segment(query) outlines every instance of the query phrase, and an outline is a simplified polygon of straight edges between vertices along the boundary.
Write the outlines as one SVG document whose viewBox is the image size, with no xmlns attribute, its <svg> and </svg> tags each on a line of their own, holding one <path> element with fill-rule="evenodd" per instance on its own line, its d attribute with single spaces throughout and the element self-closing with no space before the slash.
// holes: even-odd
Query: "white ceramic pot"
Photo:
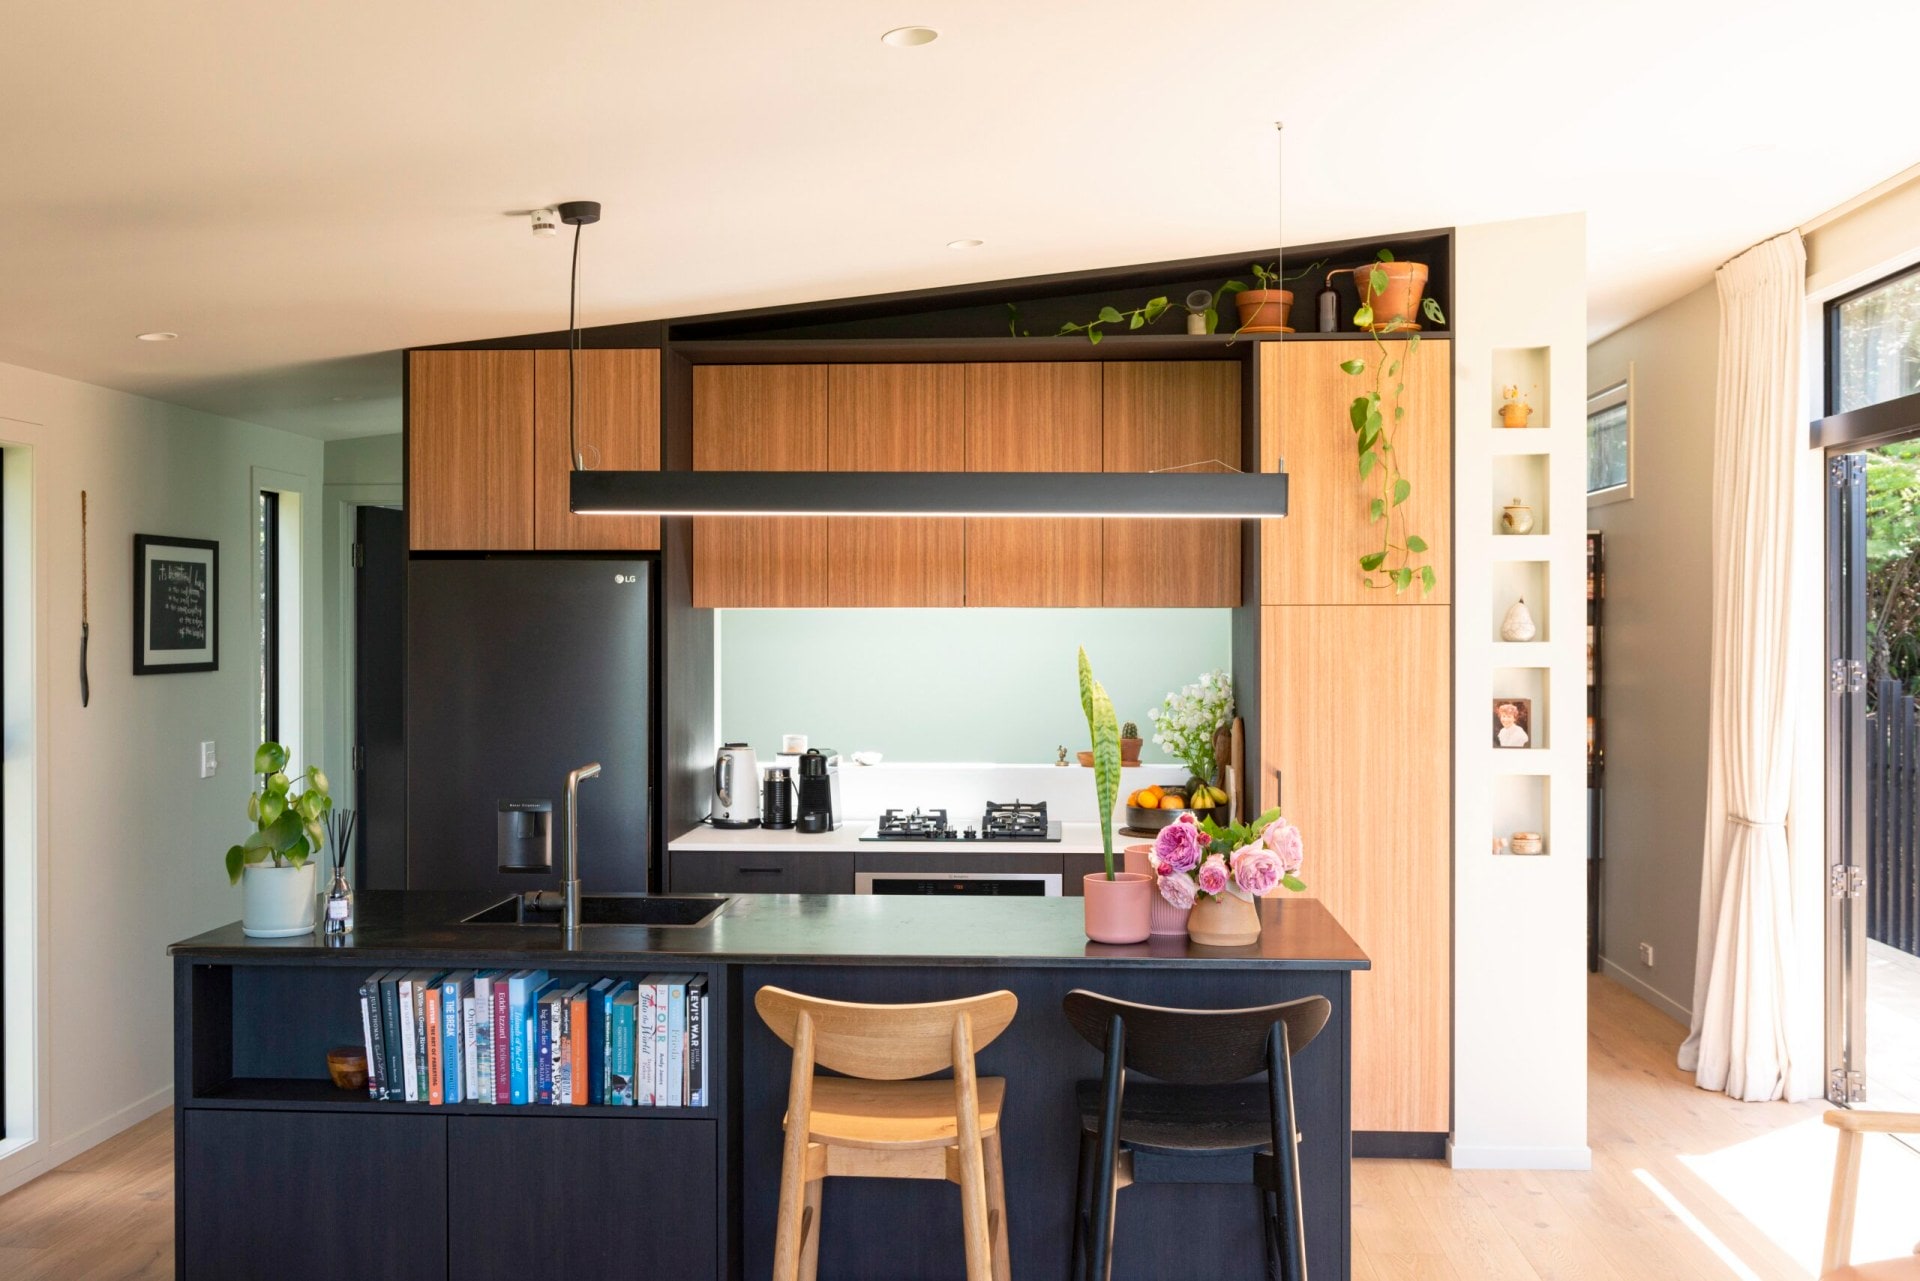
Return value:
<svg viewBox="0 0 1920 1281">
<path fill-rule="evenodd" d="M 268 862 L 246 866 L 243 873 L 243 932 L 250 937 L 291 937 L 313 932 L 315 922 L 316 898 L 315 864 L 310 861 L 299 867 L 277 867 Z"/>
</svg>

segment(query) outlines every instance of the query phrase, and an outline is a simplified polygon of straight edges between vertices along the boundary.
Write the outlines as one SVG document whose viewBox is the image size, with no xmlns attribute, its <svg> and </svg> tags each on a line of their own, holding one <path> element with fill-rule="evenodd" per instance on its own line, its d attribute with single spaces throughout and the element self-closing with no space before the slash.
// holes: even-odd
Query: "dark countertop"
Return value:
<svg viewBox="0 0 1920 1281">
<path fill-rule="evenodd" d="M 358 895 L 356 928 L 343 944 L 329 946 L 319 934 L 277 939 L 248 938 L 236 922 L 174 944 L 169 954 L 194 960 L 364 964 L 429 963 L 442 955 L 488 965 L 574 965 L 624 965 L 636 957 L 678 958 L 692 962 L 1026 967 L 1131 963 L 1163 968 L 1207 967 L 1312 970 L 1370 969 L 1368 957 L 1317 899 L 1293 897 L 1261 901 L 1264 935 L 1258 944 L 1228 949 L 1197 946 L 1183 936 L 1124 946 L 1095 944 L 1084 937 L 1082 900 L 1076 897 L 997 899 L 954 897 L 826 895 L 735 895 L 720 916 L 698 929 L 593 924 L 580 929 L 578 946 L 568 950 L 557 926 L 463 925 L 461 919 L 501 900 L 495 893 L 364 892 Z"/>
</svg>

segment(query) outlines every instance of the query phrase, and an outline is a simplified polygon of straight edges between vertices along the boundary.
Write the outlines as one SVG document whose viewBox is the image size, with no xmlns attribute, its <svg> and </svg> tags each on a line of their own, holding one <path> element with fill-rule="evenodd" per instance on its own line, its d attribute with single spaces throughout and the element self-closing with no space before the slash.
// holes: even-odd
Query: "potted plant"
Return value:
<svg viewBox="0 0 1920 1281">
<path fill-rule="evenodd" d="M 1183 815 L 1159 834 L 1148 857 L 1159 898 L 1173 911 L 1187 913 L 1186 929 L 1193 942 L 1205 946 L 1243 946 L 1258 942 L 1262 929 L 1255 900 L 1282 887 L 1297 893 L 1307 888 L 1297 875 L 1303 861 L 1303 844 L 1299 831 L 1273 808 L 1248 824 L 1220 824 Z"/>
<path fill-rule="evenodd" d="M 308 858 L 325 844 L 324 818 L 333 808 L 327 780 L 320 768 L 309 766 L 299 777 L 305 789 L 295 794 L 294 781 L 284 772 L 290 755 L 283 745 L 269 741 L 258 746 L 252 768 L 261 778 L 261 787 L 250 795 L 247 814 L 255 824 L 255 832 L 226 852 L 226 866 L 231 882 L 243 885 L 243 932 L 253 937 L 287 937 L 311 932 L 314 927 L 316 896 L 314 868 Z"/>
<path fill-rule="evenodd" d="M 1352 275 L 1360 298 L 1360 308 L 1354 319 L 1355 327 L 1368 332 L 1392 332 L 1420 329 L 1418 318 L 1423 315 L 1443 326 L 1445 321 L 1433 299 L 1423 299 L 1429 269 L 1423 263 L 1396 260 L 1390 250 L 1381 249 L 1373 263 L 1329 272 L 1326 278 L 1329 286 L 1336 275 Z"/>
<path fill-rule="evenodd" d="M 1216 732 L 1229 724 L 1233 713 L 1233 687 L 1230 675 L 1218 670 L 1200 675 L 1197 682 L 1166 696 L 1161 707 L 1149 711 L 1155 728 L 1154 743 L 1187 767 L 1191 773 L 1185 791 L 1198 810 L 1225 803 L 1225 790 L 1218 788 L 1220 768 L 1215 746 Z M 1200 795 L 1212 796 L 1218 791 L 1219 801 L 1201 801 Z"/>
<path fill-rule="evenodd" d="M 1123 766 L 1139 766 L 1143 742 L 1137 724 L 1129 720 L 1120 726 L 1121 762 Z"/>
<path fill-rule="evenodd" d="M 1294 294 L 1284 287 L 1319 267 L 1322 263 L 1315 261 L 1291 276 L 1282 276 L 1277 262 L 1270 264 L 1254 263 L 1250 268 L 1257 284 L 1250 289 L 1238 281 L 1227 281 L 1220 294 L 1232 294 L 1240 319 L 1239 332 L 1287 332 Z"/>
<path fill-rule="evenodd" d="M 1119 728 L 1111 700 L 1104 688 L 1094 677 L 1083 647 L 1077 655 L 1081 701 L 1090 729 L 1096 789 L 1103 838 L 1104 872 L 1087 875 L 1083 882 L 1085 927 L 1088 938 L 1100 943 L 1129 944 L 1145 941 L 1149 936 L 1153 878 L 1142 873 L 1115 872 L 1113 840 L 1113 812 L 1118 793 L 1121 756 Z"/>
</svg>

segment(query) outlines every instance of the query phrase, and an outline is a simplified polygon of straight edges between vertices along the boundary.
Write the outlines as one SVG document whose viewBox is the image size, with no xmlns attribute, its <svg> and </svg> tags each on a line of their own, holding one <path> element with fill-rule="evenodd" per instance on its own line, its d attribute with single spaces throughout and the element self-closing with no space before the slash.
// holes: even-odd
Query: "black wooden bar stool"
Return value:
<svg viewBox="0 0 1920 1281">
<path fill-rule="evenodd" d="M 1269 1281 L 1307 1281 L 1291 1060 L 1315 1038 L 1331 1016 L 1330 1001 L 1320 996 L 1244 1010 L 1190 1010 L 1141 1005 L 1075 989 L 1062 1003 L 1071 1026 L 1105 1056 L 1103 1080 L 1078 1083 L 1081 1134 L 1071 1275 L 1073 1281 L 1105 1281 L 1110 1275 L 1116 1193 L 1134 1182 L 1248 1183 L 1259 1190 Z M 1158 1080 L 1127 1087 L 1129 1069 Z M 1265 1082 L 1247 1079 L 1265 1073 Z"/>
</svg>

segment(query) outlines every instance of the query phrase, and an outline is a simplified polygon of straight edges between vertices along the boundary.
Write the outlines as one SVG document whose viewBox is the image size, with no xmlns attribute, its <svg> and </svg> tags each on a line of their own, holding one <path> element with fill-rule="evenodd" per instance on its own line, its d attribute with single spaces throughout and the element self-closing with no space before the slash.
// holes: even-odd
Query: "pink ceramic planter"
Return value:
<svg viewBox="0 0 1920 1281">
<path fill-rule="evenodd" d="M 1149 931 L 1152 936 L 1167 937 L 1187 936 L 1189 909 L 1178 908 L 1166 901 L 1159 893 L 1156 882 L 1153 892 L 1149 916 Z M 1140 843 L 1127 846 L 1124 851 L 1126 871 L 1153 877 L 1153 871 L 1147 856 L 1152 850 L 1152 844 Z"/>
<path fill-rule="evenodd" d="M 1130 872 L 1117 872 L 1110 882 L 1103 872 L 1086 875 L 1083 882 L 1085 925 L 1087 936 L 1096 943 L 1129 944 L 1143 942 L 1149 937 L 1151 903 L 1158 898 L 1153 877 Z"/>
</svg>

